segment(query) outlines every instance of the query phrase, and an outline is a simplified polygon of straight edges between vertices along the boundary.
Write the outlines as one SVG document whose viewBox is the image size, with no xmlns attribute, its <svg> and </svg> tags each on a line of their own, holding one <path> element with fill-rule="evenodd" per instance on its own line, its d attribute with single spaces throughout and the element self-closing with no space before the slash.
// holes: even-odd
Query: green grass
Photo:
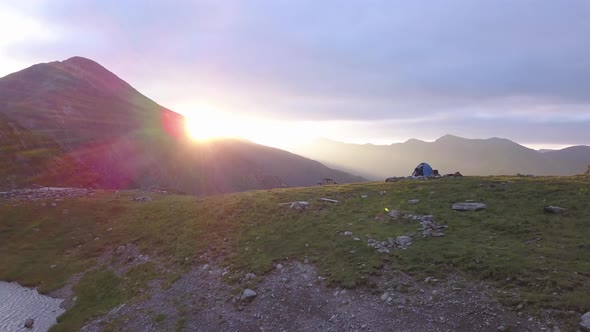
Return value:
<svg viewBox="0 0 590 332">
<path fill-rule="evenodd" d="M 133 243 L 143 252 L 165 264 L 170 272 L 162 276 L 153 265 L 139 265 L 121 279 L 121 302 L 137 298 L 150 280 L 158 278 L 168 286 L 189 268 L 189 264 L 207 250 L 231 266 L 229 280 L 237 280 L 247 272 L 262 274 L 272 269 L 273 263 L 308 259 L 331 284 L 347 287 L 370 286 L 368 276 L 379 273 L 385 263 L 421 279 L 427 275 L 443 278 L 450 273 L 458 273 L 469 279 L 489 281 L 503 292 L 496 295 L 504 304 L 513 305 L 526 301 L 526 308 L 532 312 L 543 309 L 590 311 L 590 215 L 590 177 L 572 177 L 470 177 L 429 181 L 404 181 L 393 183 L 369 183 L 258 191 L 201 198 L 191 196 L 153 195 L 154 201 L 138 203 L 131 199 L 136 192 L 99 192 L 93 197 L 65 200 L 53 208 L 35 203 L 0 202 L 0 255 L 5 262 L 0 268 L 0 279 L 17 281 L 28 286 L 38 285 L 45 292 L 62 287 L 69 276 L 95 265 L 97 256 L 122 244 Z M 443 238 L 417 238 L 409 249 L 380 254 L 366 246 L 366 234 L 379 240 L 417 231 L 418 221 L 375 218 L 384 215 L 384 207 L 416 214 L 434 214 L 436 222 L 449 225 Z M 489 204 L 486 210 L 471 212 L 454 212 L 451 203 L 473 199 Z M 277 203 L 303 199 L 312 203 L 309 209 L 299 212 Z M 545 205 L 557 205 L 569 209 L 563 214 L 548 214 L 542 211 Z M 355 241 L 339 233 L 349 230 L 363 241 Z M 71 309 L 59 322 L 80 321 L 71 316 Z M 322 196 L 340 200 L 337 204 L 319 201 Z M 407 199 L 421 199 L 418 205 L 407 205 Z M 103 312 L 103 308 L 89 308 L 93 315 Z M 104 301 L 112 306 L 118 301 Z M 61 209 L 69 209 L 65 216 Z"/>
<path fill-rule="evenodd" d="M 124 293 L 121 286 L 121 280 L 112 271 L 106 270 L 97 270 L 86 274 L 75 288 L 75 292 L 78 298 L 74 306 L 64 314 L 58 318 L 58 324 L 54 326 L 50 329 L 51 332 L 68 331 L 76 331 L 82 326 L 84 322 L 99 315 L 107 313 L 110 309 L 122 303 L 125 299 Z"/>
</svg>

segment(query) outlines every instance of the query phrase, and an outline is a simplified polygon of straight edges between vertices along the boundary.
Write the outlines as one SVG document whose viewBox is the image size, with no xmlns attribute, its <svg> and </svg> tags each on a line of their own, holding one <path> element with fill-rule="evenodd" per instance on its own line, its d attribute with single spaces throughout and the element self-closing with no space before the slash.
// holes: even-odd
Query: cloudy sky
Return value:
<svg viewBox="0 0 590 332">
<path fill-rule="evenodd" d="M 262 143 L 280 142 L 280 136 L 307 138 L 319 136 L 350 142 L 393 143 L 413 138 L 432 140 L 447 133 L 470 138 L 505 137 L 533 147 L 552 147 L 590 143 L 590 1 L 510 0 L 405 1 L 337 0 L 235 0 L 171 1 L 3 0 L 0 5 L 0 77 L 36 63 L 63 60 L 78 54 L 95 60 L 162 105 L 204 121 L 220 121 L 256 140 L 255 132 L 267 130 Z"/>
</svg>

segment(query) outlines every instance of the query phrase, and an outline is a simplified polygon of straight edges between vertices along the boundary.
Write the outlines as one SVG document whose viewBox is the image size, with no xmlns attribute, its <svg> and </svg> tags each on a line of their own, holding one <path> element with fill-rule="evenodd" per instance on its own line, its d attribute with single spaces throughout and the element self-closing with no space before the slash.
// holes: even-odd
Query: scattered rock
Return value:
<svg viewBox="0 0 590 332">
<path fill-rule="evenodd" d="M 11 200 L 32 200 L 32 201 L 44 199 L 58 199 L 89 196 L 94 194 L 92 189 L 74 188 L 48 187 L 34 186 L 30 189 L 17 189 L 4 192 L 0 192 L 0 198 Z M 44 202 L 41 206 L 45 206 Z"/>
<path fill-rule="evenodd" d="M 388 212 L 388 216 L 392 217 L 393 219 L 397 219 L 402 214 L 398 211 L 396 210 L 392 210 Z"/>
<path fill-rule="evenodd" d="M 133 201 L 140 202 L 152 201 L 152 198 L 149 196 L 142 196 L 138 197 L 134 197 L 133 200 Z"/>
<path fill-rule="evenodd" d="M 25 328 L 32 329 L 34 324 L 34 319 L 30 318 L 29 318 L 25 320 L 24 325 Z"/>
<path fill-rule="evenodd" d="M 418 199 L 411 199 L 406 202 L 411 205 L 415 205 L 419 203 L 421 201 Z"/>
<path fill-rule="evenodd" d="M 306 201 L 297 201 L 291 203 L 290 208 L 293 209 L 300 211 L 306 209 L 310 206 L 310 203 Z"/>
<path fill-rule="evenodd" d="M 546 206 L 544 209 L 545 212 L 552 213 L 561 213 L 566 211 L 566 209 L 561 207 L 555 206 Z"/>
<path fill-rule="evenodd" d="M 126 247 L 124 245 L 120 245 L 122 246 L 117 247 L 115 251 L 115 253 L 118 257 L 119 256 L 126 252 Z"/>
<path fill-rule="evenodd" d="M 240 298 L 240 301 L 252 301 L 257 295 L 258 294 L 254 291 L 250 289 L 245 289 Z"/>
<path fill-rule="evenodd" d="M 283 269 L 283 265 L 279 263 L 279 264 L 276 265 L 276 269 L 278 270 L 282 270 Z"/>
<path fill-rule="evenodd" d="M 362 197 L 360 198 L 368 198 L 368 195 L 364 194 L 360 196 Z"/>
<path fill-rule="evenodd" d="M 386 291 L 385 293 L 381 295 L 381 299 L 382 301 L 386 301 L 389 296 L 389 295 Z"/>
<path fill-rule="evenodd" d="M 590 311 L 588 312 L 586 312 L 581 318 L 581 322 L 579 323 L 579 327 L 582 332 L 590 332 Z"/>
<path fill-rule="evenodd" d="M 399 245 L 403 247 L 411 244 L 412 243 L 412 239 L 408 236 L 398 236 L 396 239 L 396 241 Z"/>
<path fill-rule="evenodd" d="M 352 236 L 352 232 L 348 231 L 345 231 L 344 234 L 344 236 Z"/>
<path fill-rule="evenodd" d="M 251 280 L 256 278 L 256 275 L 253 273 L 248 273 L 245 275 L 245 279 L 246 281 Z"/>
<path fill-rule="evenodd" d="M 453 204 L 452 208 L 453 210 L 464 211 L 474 211 L 483 209 L 487 209 L 487 205 L 483 203 L 475 202 L 463 202 L 461 203 L 457 203 Z"/>
</svg>

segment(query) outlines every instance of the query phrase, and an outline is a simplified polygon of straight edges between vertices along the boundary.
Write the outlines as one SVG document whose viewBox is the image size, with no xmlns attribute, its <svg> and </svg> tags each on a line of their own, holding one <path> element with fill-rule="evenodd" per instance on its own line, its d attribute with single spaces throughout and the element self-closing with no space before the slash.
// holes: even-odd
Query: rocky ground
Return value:
<svg viewBox="0 0 590 332">
<path fill-rule="evenodd" d="M 22 201 L 25 200 L 42 200 L 53 199 L 57 201 L 67 198 L 73 198 L 77 197 L 90 196 L 94 195 L 94 190 L 85 188 L 72 188 L 50 187 L 35 187 L 37 188 L 20 189 L 16 189 L 8 191 L 0 191 L 0 198 L 8 200 Z"/>
<path fill-rule="evenodd" d="M 225 283 L 223 277 L 228 271 L 212 264 L 196 265 L 169 288 L 164 290 L 155 282 L 151 294 L 145 301 L 119 306 L 106 315 L 86 325 L 82 330 L 86 332 L 100 331 L 107 326 L 115 330 L 144 331 L 367 331 L 560 331 L 558 324 L 549 317 L 533 317 L 518 311 L 512 311 L 500 305 L 490 297 L 491 288 L 484 283 L 470 283 L 455 275 L 443 280 L 428 278 L 418 283 L 405 274 L 386 267 L 382 276 L 374 277 L 377 287 L 370 289 L 345 289 L 328 287 L 313 265 L 295 261 L 287 261 L 282 264 L 276 264 L 274 270 L 263 276 L 245 275 L 238 284 Z M 250 288 L 256 292 L 256 297 L 245 298 L 243 291 Z"/>
</svg>

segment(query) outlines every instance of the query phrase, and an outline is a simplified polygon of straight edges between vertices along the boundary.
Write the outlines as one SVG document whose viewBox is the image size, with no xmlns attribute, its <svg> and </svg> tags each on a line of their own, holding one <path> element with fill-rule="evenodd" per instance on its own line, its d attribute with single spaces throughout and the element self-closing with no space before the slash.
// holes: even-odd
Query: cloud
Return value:
<svg viewBox="0 0 590 332">
<path fill-rule="evenodd" d="M 590 32 L 590 1 L 574 0 L 568 2 L 488 0 L 481 1 L 455 0 L 430 2 L 386 1 L 239 0 L 216 1 L 90 1 L 56 0 L 39 2 L 27 9 L 36 20 L 60 31 L 62 37 L 49 43 L 28 38 L 12 50 L 15 55 L 41 54 L 51 60 L 80 55 L 95 59 L 159 102 L 170 107 L 196 100 L 244 113 L 283 119 L 302 119 L 328 121 L 406 121 L 410 118 L 444 120 L 461 118 L 467 128 L 479 121 L 513 122 L 525 126 L 530 123 L 546 125 L 557 121 L 579 131 L 576 121 L 586 123 L 590 99 L 590 44 L 586 41 Z M 480 132 L 513 132 L 491 128 Z M 581 130 L 578 135 L 588 143 L 590 139 Z M 465 128 L 457 128 L 459 133 L 469 131 Z M 542 135 L 529 132 L 530 137 Z"/>
</svg>

